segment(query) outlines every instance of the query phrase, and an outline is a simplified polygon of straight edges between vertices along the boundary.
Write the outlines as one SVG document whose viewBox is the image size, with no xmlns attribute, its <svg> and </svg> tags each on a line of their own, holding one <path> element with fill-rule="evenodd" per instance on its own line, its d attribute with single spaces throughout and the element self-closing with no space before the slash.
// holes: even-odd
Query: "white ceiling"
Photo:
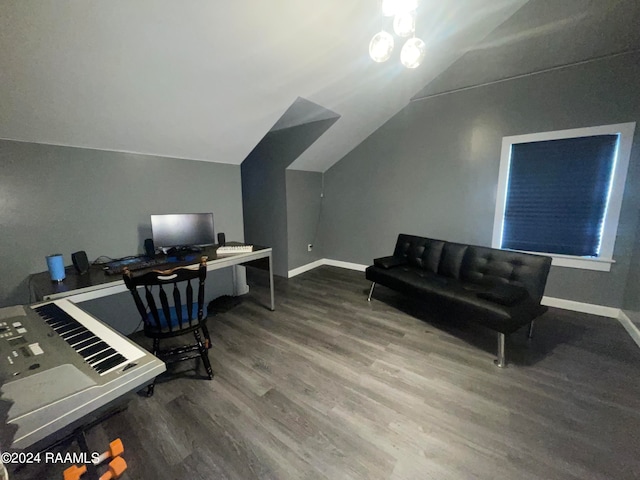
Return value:
<svg viewBox="0 0 640 480">
<path fill-rule="evenodd" d="M 236 0 L 232 1 L 176 0 L 0 0 L 0 138 L 236 164 L 240 163 L 299 96 L 339 114 L 341 118 L 289 167 L 303 170 L 325 171 L 407 104 L 411 97 L 515 12 L 527 0 L 421 0 L 416 32 L 427 44 L 428 52 L 424 64 L 414 71 L 400 67 L 397 52 L 386 64 L 377 64 L 368 57 L 368 41 L 382 27 L 378 0 Z"/>
</svg>

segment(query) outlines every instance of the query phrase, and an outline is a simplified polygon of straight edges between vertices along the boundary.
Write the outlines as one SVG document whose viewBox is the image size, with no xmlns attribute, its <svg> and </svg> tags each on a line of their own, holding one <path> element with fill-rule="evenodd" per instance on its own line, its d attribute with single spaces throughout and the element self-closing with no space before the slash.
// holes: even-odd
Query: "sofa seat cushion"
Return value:
<svg viewBox="0 0 640 480">
<path fill-rule="evenodd" d="M 408 265 L 386 269 L 374 265 L 366 269 L 366 278 L 374 282 L 379 283 L 393 289 L 412 295 L 427 295 L 431 294 L 447 296 L 451 293 L 448 287 L 448 279 L 431 272 L 429 272 L 417 267 Z"/>
<path fill-rule="evenodd" d="M 509 334 L 517 330 L 547 310 L 539 304 L 525 291 L 523 296 L 509 305 L 484 298 L 505 291 L 515 291 L 510 289 L 510 285 L 483 285 L 449 278 L 409 265 L 386 269 L 374 265 L 366 268 L 366 279 L 381 284 L 389 288 L 422 300 L 429 304 L 445 306 L 450 314 L 471 320 L 503 333 Z"/>
<path fill-rule="evenodd" d="M 501 285 L 497 285 L 486 291 L 479 292 L 477 297 L 507 306 L 510 306 L 515 304 L 524 298 L 527 294 L 526 288 L 514 285 L 505 284 Z"/>
<path fill-rule="evenodd" d="M 460 283 L 456 286 L 450 285 L 456 292 L 455 299 L 448 304 L 454 312 L 471 320 L 503 333 L 509 334 L 514 332 L 546 311 L 546 307 L 542 306 L 526 292 L 517 300 L 507 305 L 485 298 L 489 294 L 494 291 L 496 287 L 481 287 L 476 284 Z"/>
</svg>

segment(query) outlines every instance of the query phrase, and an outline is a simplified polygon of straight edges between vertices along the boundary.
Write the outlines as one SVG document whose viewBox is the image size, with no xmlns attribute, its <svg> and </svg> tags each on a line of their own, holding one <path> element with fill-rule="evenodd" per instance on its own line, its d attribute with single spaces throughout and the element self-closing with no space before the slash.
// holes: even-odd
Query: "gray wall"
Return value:
<svg viewBox="0 0 640 480">
<path fill-rule="evenodd" d="M 391 253 L 398 233 L 402 232 L 489 246 L 491 241 L 502 136 L 635 121 L 640 124 L 640 55 L 636 53 L 414 101 L 340 161 L 325 174 L 325 200 L 321 226 L 320 242 L 330 258 L 369 265 L 373 258 Z M 614 257 L 616 262 L 609 273 L 552 267 L 545 295 L 572 300 L 621 308 L 632 256 L 638 213 L 640 134 L 636 129 Z"/>
<path fill-rule="evenodd" d="M 623 309 L 628 316 L 636 323 L 640 326 L 640 220 L 636 227 L 635 238 L 633 244 L 632 252 L 623 303 Z M 637 217 L 640 217 L 640 209 L 636 209 L 635 213 Z M 636 195 L 638 195 L 640 189 L 636 189 Z"/>
<path fill-rule="evenodd" d="M 242 206 L 240 168 L 236 166 L 85 149 L 6 141 L 0 141 L 0 249 L 3 281 L 0 285 L 0 305 L 29 302 L 28 279 L 29 274 L 46 270 L 45 254 L 63 252 L 66 264 L 71 264 L 71 252 L 85 250 L 91 261 L 102 255 L 115 258 L 142 252 L 143 240 L 151 236 L 150 213 L 213 212 L 216 232 L 224 231 L 229 239 L 243 240 Z M 232 288 L 230 273 L 221 272 L 210 277 L 207 283 L 226 293 Z M 121 297 L 110 301 L 96 302 L 104 304 L 103 311 L 118 313 Z M 127 297 L 125 311 L 134 303 Z"/>
<path fill-rule="evenodd" d="M 286 277 L 289 269 L 288 250 L 289 239 L 287 228 L 287 191 L 286 168 L 338 119 L 332 118 L 269 132 L 265 136 L 242 163 L 242 190 L 245 239 L 249 243 L 273 247 L 274 274 Z M 298 240 L 292 240 L 292 244 L 298 244 Z"/>
<path fill-rule="evenodd" d="M 288 269 L 291 270 L 323 258 L 321 247 L 317 241 L 317 236 L 322 208 L 322 173 L 292 170 L 286 170 L 286 177 L 288 243 Z M 307 244 L 314 244 L 311 253 L 307 249 Z"/>
<path fill-rule="evenodd" d="M 243 214 L 245 237 L 247 243 L 272 247 L 273 251 L 273 270 L 276 275 L 286 276 L 287 265 L 286 256 L 287 237 L 286 200 L 286 185 L 284 171 L 287 165 L 279 164 L 277 155 L 271 156 L 270 152 L 272 143 L 277 143 L 276 135 L 271 133 L 266 136 L 243 162 L 241 167 L 242 179 Z M 288 130 L 282 130 L 281 134 L 286 134 Z"/>
</svg>

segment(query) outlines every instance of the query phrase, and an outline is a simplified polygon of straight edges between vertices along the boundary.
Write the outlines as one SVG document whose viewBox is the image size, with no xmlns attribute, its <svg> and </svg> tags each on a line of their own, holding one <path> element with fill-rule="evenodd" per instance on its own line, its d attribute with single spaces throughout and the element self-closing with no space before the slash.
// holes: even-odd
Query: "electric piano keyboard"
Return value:
<svg viewBox="0 0 640 480">
<path fill-rule="evenodd" d="M 66 428 L 130 392 L 141 389 L 166 369 L 164 363 L 66 299 L 61 299 L 31 306 L 17 306 L 0 308 L 0 367 L 1 401 L 10 403 L 6 428 L 17 428 L 11 445 L 0 445 L 0 450 L 28 448 L 53 439 Z"/>
<path fill-rule="evenodd" d="M 62 337 L 75 351 L 79 353 L 88 364 L 101 375 L 105 374 L 124 363 L 127 359 L 85 326 L 74 318 L 55 303 L 50 303 L 33 308 L 54 331 Z"/>
</svg>

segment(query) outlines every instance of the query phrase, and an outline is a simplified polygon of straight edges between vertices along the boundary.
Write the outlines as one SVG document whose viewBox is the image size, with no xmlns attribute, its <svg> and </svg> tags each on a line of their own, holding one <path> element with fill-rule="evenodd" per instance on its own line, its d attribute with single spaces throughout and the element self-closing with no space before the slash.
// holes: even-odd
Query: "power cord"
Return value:
<svg viewBox="0 0 640 480">
<path fill-rule="evenodd" d="M 135 328 L 131 333 L 126 336 L 129 337 L 134 334 L 138 331 L 143 322 L 143 319 L 141 319 Z"/>
<path fill-rule="evenodd" d="M 321 175 L 321 183 L 320 204 L 318 214 L 315 226 L 314 234 L 313 236 L 312 243 L 315 247 L 318 231 L 323 209 L 324 197 L 324 171 Z"/>
</svg>

